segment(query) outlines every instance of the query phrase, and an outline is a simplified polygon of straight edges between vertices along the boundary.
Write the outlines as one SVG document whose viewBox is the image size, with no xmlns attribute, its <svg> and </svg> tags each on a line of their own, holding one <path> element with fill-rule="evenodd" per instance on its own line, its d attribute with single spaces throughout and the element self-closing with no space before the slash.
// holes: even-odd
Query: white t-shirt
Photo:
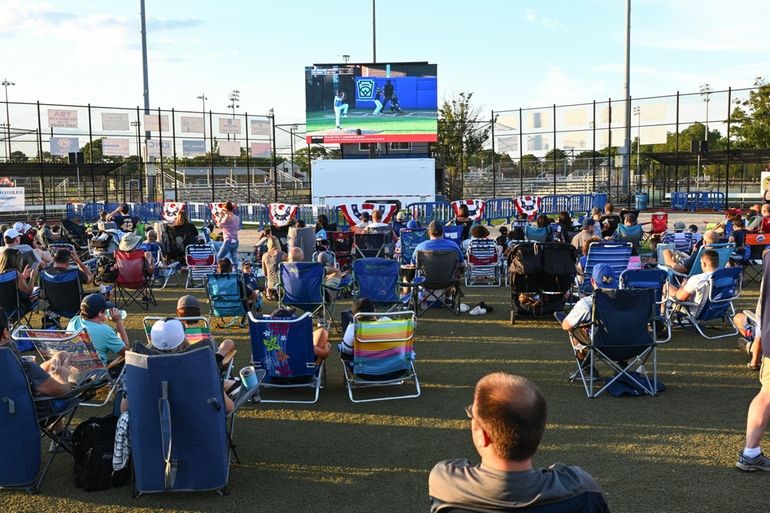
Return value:
<svg viewBox="0 0 770 513">
<path fill-rule="evenodd" d="M 591 320 L 593 297 L 590 295 L 579 300 L 574 306 L 565 319 L 572 327 L 576 327 L 582 324 L 590 322 Z"/>
<path fill-rule="evenodd" d="M 683 288 L 690 296 L 688 301 L 697 304 L 694 314 L 697 315 L 704 305 L 708 291 L 708 281 L 712 274 L 712 272 L 699 273 L 688 278 Z"/>
</svg>

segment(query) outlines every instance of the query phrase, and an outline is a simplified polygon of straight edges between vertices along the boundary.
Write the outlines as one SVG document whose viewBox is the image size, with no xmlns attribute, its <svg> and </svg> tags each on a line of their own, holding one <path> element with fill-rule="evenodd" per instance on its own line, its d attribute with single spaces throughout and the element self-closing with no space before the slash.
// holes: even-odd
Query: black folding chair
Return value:
<svg viewBox="0 0 770 513">
<path fill-rule="evenodd" d="M 419 316 L 431 306 L 436 303 L 449 310 L 456 315 L 460 315 L 460 294 L 459 257 L 457 252 L 450 250 L 418 250 L 416 256 L 416 276 L 412 285 L 417 287 L 417 292 L 414 296 L 415 300 L 415 312 Z"/>
</svg>

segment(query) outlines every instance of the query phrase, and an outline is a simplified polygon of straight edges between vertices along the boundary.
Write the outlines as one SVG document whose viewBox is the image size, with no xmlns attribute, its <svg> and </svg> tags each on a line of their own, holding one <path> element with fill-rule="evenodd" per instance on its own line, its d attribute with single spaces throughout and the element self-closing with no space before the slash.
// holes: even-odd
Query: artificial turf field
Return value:
<svg viewBox="0 0 770 513">
<path fill-rule="evenodd" d="M 345 132 L 355 132 L 358 128 L 364 133 L 374 133 L 387 132 L 393 134 L 435 134 L 437 129 L 437 116 L 435 110 L 415 111 L 404 111 L 400 113 L 390 113 L 389 109 L 380 116 L 373 115 L 371 110 L 350 109 L 347 117 L 341 117 L 341 130 Z M 307 126 L 307 136 L 317 132 L 336 131 L 334 114 L 333 110 L 326 111 L 308 112 L 306 120 Z"/>
<path fill-rule="evenodd" d="M 542 387 L 549 404 L 549 421 L 543 443 L 535 459 L 536 467 L 558 462 L 580 465 L 594 475 L 607 493 L 612 512 L 767 511 L 770 500 L 770 474 L 744 474 L 733 467 L 743 440 L 746 408 L 759 387 L 755 373 L 746 369 L 748 357 L 737 350 L 734 337 L 709 342 L 688 331 L 676 330 L 672 342 L 659 349 L 659 372 L 668 389 L 657 397 L 615 398 L 605 395 L 588 400 L 580 385 L 566 380 L 574 365 L 567 340 L 552 318 L 509 322 L 507 289 L 465 289 L 464 302 L 472 306 L 482 300 L 494 306 L 494 312 L 481 317 L 455 316 L 445 310 L 431 310 L 418 320 L 415 348 L 417 355 L 416 367 L 424 390 L 419 399 L 353 405 L 348 399 L 338 358 L 328 359 L 327 385 L 316 405 L 287 406 L 262 404 L 241 409 L 234 438 L 242 464 L 232 464 L 228 496 L 212 493 L 147 495 L 132 499 L 130 486 L 88 494 L 72 486 L 72 457 L 58 455 L 37 496 L 15 491 L 0 491 L 0 511 L 9 512 L 163 511 L 168 512 L 428 512 L 427 475 L 436 460 L 462 456 L 478 461 L 469 436 L 469 423 L 462 408 L 471 402 L 474 383 L 487 372 L 503 371 L 525 375 Z M 216 338 L 233 337 L 238 348 L 236 368 L 246 364 L 250 355 L 246 329 L 214 330 Z M 156 292 L 158 305 L 151 314 L 171 314 L 183 289 L 172 288 Z M 133 307 L 127 320 L 131 339 L 144 339 L 140 320 L 146 314 Z M 738 308 L 753 308 L 758 292 L 756 283 L 745 290 Z M 107 413 L 107 409 L 81 408 L 76 421 Z"/>
</svg>

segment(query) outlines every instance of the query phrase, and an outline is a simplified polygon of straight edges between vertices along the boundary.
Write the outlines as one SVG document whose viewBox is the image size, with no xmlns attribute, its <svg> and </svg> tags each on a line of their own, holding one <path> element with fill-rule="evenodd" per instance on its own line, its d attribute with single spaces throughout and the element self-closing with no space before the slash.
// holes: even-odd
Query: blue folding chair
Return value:
<svg viewBox="0 0 770 513">
<path fill-rule="evenodd" d="M 536 227 L 529 225 L 525 225 L 525 240 L 530 241 L 544 243 L 547 241 L 550 233 L 549 227 Z"/>
<path fill-rule="evenodd" d="M 461 250 L 463 249 L 463 239 L 462 241 L 463 225 L 455 225 L 451 226 L 443 226 L 444 238 L 451 240 L 458 244 Z"/>
<path fill-rule="evenodd" d="M 668 281 L 668 274 L 664 271 L 660 269 L 638 269 L 634 270 L 627 270 L 620 274 L 620 289 L 649 289 L 654 290 L 656 306 L 656 323 L 663 323 L 666 329 L 666 338 L 656 340 L 660 343 L 666 342 L 671 339 L 671 308 L 670 303 L 664 295 L 664 288 Z"/>
<path fill-rule="evenodd" d="M 682 279 L 702 273 L 701 260 L 701 256 L 705 250 L 709 249 L 717 252 L 719 257 L 719 263 L 718 268 L 723 268 L 727 266 L 735 250 L 735 243 L 713 243 L 715 244 L 702 245 L 694 257 L 693 264 L 688 274 L 680 273 L 665 265 L 663 260 L 659 260 L 658 268 L 662 269 L 669 273 L 670 277 L 678 283 L 682 281 Z"/>
<path fill-rule="evenodd" d="M 356 296 L 362 298 L 367 298 L 377 305 L 388 311 L 398 308 L 407 309 L 412 297 L 411 293 L 404 295 L 400 295 L 400 287 L 409 285 L 400 282 L 400 266 L 397 261 L 381 258 L 366 258 L 354 261 L 353 268 L 354 280 L 356 284 Z"/>
<path fill-rule="evenodd" d="M 400 261 L 401 265 L 410 265 L 414 251 L 418 244 L 429 239 L 426 229 L 408 230 L 410 229 L 402 229 L 400 233 L 400 252 Z"/>
<path fill-rule="evenodd" d="M 693 301 L 680 301 L 675 298 L 671 299 L 673 305 L 672 316 L 684 328 L 687 324 L 695 328 L 702 337 L 709 339 L 716 339 L 734 336 L 738 334 L 738 329 L 732 324 L 732 319 L 735 314 L 733 302 L 739 298 L 742 284 L 742 269 L 738 267 L 728 267 L 713 271 L 706 284 L 707 290 L 700 303 Z M 705 329 L 712 326 L 708 324 L 714 321 L 721 321 L 723 325 L 730 328 L 728 332 L 718 335 L 711 336 L 706 334 Z"/>
<path fill-rule="evenodd" d="M 126 385 L 129 402 L 129 425 L 131 433 L 134 495 L 138 496 L 144 493 L 180 491 L 224 491 L 229 479 L 230 448 L 223 392 L 213 351 L 207 345 L 186 352 L 150 355 L 126 352 Z"/>
<path fill-rule="evenodd" d="M 589 295 L 593 290 L 590 278 L 592 274 L 594 266 L 601 263 L 610 265 L 618 276 L 628 268 L 628 264 L 631 256 L 632 248 L 631 243 L 601 242 L 595 242 L 590 245 L 582 275 L 578 275 L 576 279 L 579 280 L 583 278 L 578 284 L 578 295 Z"/>
<path fill-rule="evenodd" d="M 284 262 L 279 264 L 279 306 L 292 306 L 311 313 L 314 317 L 318 317 L 325 322 L 326 317 L 324 291 L 325 270 L 322 264 L 314 262 L 298 262 L 290 263 Z"/>
<path fill-rule="evenodd" d="M 632 255 L 638 255 L 640 251 L 641 242 L 644 236 L 643 226 L 638 224 L 630 226 L 626 226 L 622 224 L 617 227 L 615 234 L 615 239 L 621 242 L 627 242 L 632 244 Z"/>
<path fill-rule="evenodd" d="M 245 325 L 247 310 L 247 299 L 245 296 L 245 286 L 241 275 L 236 272 L 231 273 L 221 274 L 214 273 L 204 276 L 204 282 L 210 305 L 211 313 L 213 316 L 221 318 L 232 318 L 229 322 L 222 326 L 227 327 L 235 325 L 240 318 L 242 325 Z"/>
<path fill-rule="evenodd" d="M 324 361 L 317 365 L 313 347 L 313 326 L 311 313 L 305 312 L 302 316 L 295 318 L 274 318 L 267 316 L 255 316 L 249 313 L 249 331 L 252 354 L 252 364 L 257 369 L 266 372 L 260 386 L 264 389 L 289 389 L 308 388 L 313 391 L 313 398 L 309 400 L 283 399 L 261 399 L 265 403 L 290 403 L 311 404 L 318 401 L 324 378 Z"/>
<path fill-rule="evenodd" d="M 83 295 L 78 269 L 71 269 L 58 274 L 53 274 L 46 270 L 40 272 L 40 281 L 42 293 L 42 297 L 46 300 L 48 306 L 46 312 L 50 320 L 56 320 L 58 325 L 58 317 L 70 319 L 80 313 L 80 305 Z"/>
<path fill-rule="evenodd" d="M 36 297 L 30 298 L 30 303 L 26 304 L 22 303 L 17 281 L 17 272 L 14 268 L 0 274 L 0 307 L 6 311 L 11 327 L 22 320 L 27 324 L 31 324 L 31 314 L 37 308 L 38 302 Z"/>
</svg>

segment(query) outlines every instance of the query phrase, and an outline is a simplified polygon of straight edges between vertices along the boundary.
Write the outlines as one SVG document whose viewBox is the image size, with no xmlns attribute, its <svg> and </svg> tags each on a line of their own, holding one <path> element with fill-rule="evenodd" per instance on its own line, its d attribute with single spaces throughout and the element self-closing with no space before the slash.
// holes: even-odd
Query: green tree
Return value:
<svg viewBox="0 0 770 513">
<path fill-rule="evenodd" d="M 464 174 L 467 170 L 470 157 L 481 151 L 489 138 L 490 127 L 482 124 L 478 108 L 472 104 L 473 92 L 461 92 L 453 98 L 444 101 L 439 109 L 438 118 L 438 141 L 436 145 L 436 153 L 445 168 L 448 188 L 447 194 L 450 199 L 462 198 L 463 193 Z"/>
<path fill-rule="evenodd" d="M 23 152 L 16 150 L 18 151 L 13 151 L 11 152 L 9 157 L 9 161 L 15 163 L 25 163 L 28 161 L 28 157 Z"/>
<path fill-rule="evenodd" d="M 314 160 L 321 159 L 328 159 L 332 158 L 329 149 L 323 146 L 311 146 L 309 147 L 304 147 L 299 149 L 294 152 L 294 161 L 301 171 L 307 173 L 310 169 L 310 163 Z"/>
<path fill-rule="evenodd" d="M 738 103 L 731 116 L 732 125 L 731 129 L 736 138 L 735 146 L 739 148 L 752 149 L 761 149 L 770 148 L 770 84 L 762 77 L 757 77 L 754 82 L 756 89 L 751 91 L 748 99 Z"/>
</svg>

